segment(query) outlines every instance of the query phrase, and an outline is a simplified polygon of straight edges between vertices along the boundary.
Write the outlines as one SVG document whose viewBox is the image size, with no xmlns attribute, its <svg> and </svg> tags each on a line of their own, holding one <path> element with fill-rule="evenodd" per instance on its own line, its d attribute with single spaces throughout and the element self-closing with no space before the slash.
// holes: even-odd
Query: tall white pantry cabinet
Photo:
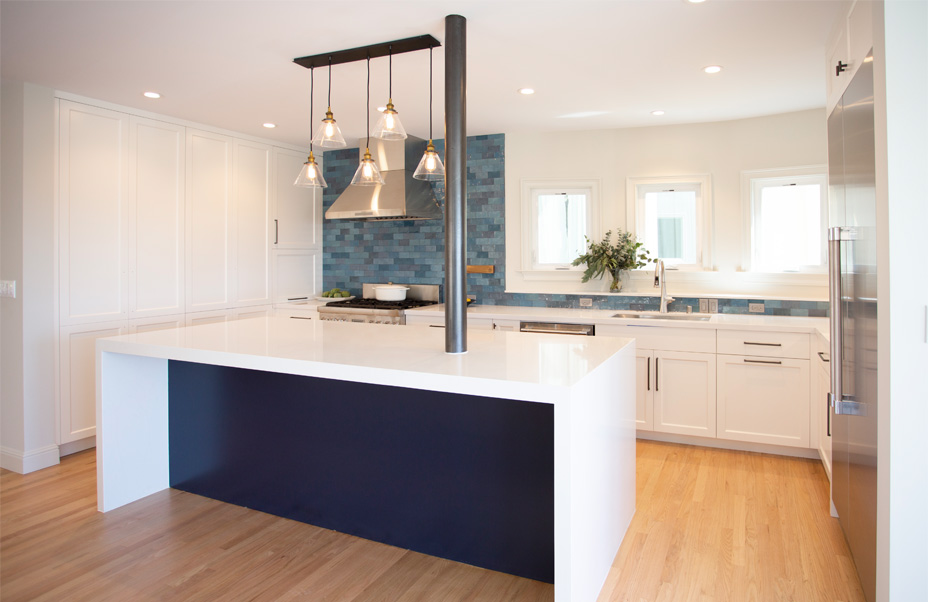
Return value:
<svg viewBox="0 0 928 602">
<path fill-rule="evenodd" d="M 95 432 L 95 338 L 160 328 L 253 316 L 270 311 L 273 301 L 315 294 L 321 281 L 321 195 L 291 185 L 305 157 L 303 152 L 63 99 L 59 101 L 58 136 L 59 445 L 82 441 L 91 446 Z M 286 245 L 279 244 L 281 230 L 287 233 Z"/>
</svg>

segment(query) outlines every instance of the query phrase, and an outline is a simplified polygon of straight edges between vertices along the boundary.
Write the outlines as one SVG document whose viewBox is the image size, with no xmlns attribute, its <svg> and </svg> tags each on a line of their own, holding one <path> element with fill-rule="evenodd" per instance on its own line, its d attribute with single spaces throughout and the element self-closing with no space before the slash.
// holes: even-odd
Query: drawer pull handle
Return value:
<svg viewBox="0 0 928 602">
<path fill-rule="evenodd" d="M 780 347 L 783 345 L 780 343 L 774 343 L 756 342 L 744 341 L 745 346 L 746 345 L 765 346 L 776 347 Z"/>
<path fill-rule="evenodd" d="M 764 360 L 744 359 L 743 361 L 747 363 L 769 364 L 776 365 L 781 365 L 783 361 L 775 360 Z"/>
<path fill-rule="evenodd" d="M 297 316 L 290 316 L 291 319 L 305 320 L 309 320 L 313 319 L 311 317 Z"/>
<path fill-rule="evenodd" d="M 650 387 L 651 381 L 650 375 L 651 369 L 650 370 L 651 363 L 651 359 L 649 356 L 647 359 L 647 390 L 650 391 L 651 389 L 651 385 Z"/>
<path fill-rule="evenodd" d="M 432 328 L 445 328 L 445 325 L 431 324 L 429 324 L 429 327 Z"/>
<path fill-rule="evenodd" d="M 818 355 L 822 361 L 827 363 L 831 361 L 829 360 L 831 359 L 824 357 L 824 352 L 820 351 L 816 353 L 818 354 Z"/>
</svg>

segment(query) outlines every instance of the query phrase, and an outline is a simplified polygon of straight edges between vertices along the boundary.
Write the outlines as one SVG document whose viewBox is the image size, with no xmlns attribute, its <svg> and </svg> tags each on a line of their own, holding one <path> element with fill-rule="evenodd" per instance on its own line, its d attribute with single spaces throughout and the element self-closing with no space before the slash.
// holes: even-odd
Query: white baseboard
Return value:
<svg viewBox="0 0 928 602">
<path fill-rule="evenodd" d="M 636 438 L 647 440 L 700 446 L 705 447 L 762 453 L 798 457 L 810 459 L 820 459 L 817 449 L 784 446 L 770 444 L 743 442 L 728 440 L 722 440 L 695 436 L 681 435 L 639 430 Z"/>
<path fill-rule="evenodd" d="M 39 449 L 23 452 L 5 447 L 0 447 L 0 467 L 21 474 L 25 474 L 59 464 L 59 449 L 57 445 L 50 445 Z"/>
<path fill-rule="evenodd" d="M 96 447 L 95 436 L 91 436 L 86 438 L 71 442 L 66 443 L 59 445 L 59 456 L 62 457 L 83 451 L 87 449 Z"/>
</svg>

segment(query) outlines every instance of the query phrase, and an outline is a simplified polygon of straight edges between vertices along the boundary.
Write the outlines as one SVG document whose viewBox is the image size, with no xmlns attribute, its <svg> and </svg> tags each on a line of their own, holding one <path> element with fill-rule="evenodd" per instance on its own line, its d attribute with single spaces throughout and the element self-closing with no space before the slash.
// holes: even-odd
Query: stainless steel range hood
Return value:
<svg viewBox="0 0 928 602">
<path fill-rule="evenodd" d="M 428 182 L 414 179 L 413 173 L 426 148 L 426 141 L 410 136 L 405 141 L 391 141 L 371 140 L 370 151 L 383 177 L 385 184 L 373 187 L 349 186 L 325 213 L 326 219 L 383 220 L 412 220 L 443 219 L 442 211 Z"/>
</svg>

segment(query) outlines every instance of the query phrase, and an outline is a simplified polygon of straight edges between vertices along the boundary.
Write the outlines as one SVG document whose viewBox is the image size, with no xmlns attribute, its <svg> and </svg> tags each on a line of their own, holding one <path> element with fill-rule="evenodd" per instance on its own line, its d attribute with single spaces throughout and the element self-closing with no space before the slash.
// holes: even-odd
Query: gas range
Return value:
<svg viewBox="0 0 928 602">
<path fill-rule="evenodd" d="M 402 325 L 406 323 L 405 311 L 412 308 L 438 304 L 440 296 L 440 285 L 403 285 L 409 287 L 406 300 L 400 301 L 380 301 L 375 298 L 374 287 L 380 284 L 366 283 L 362 285 L 362 298 L 330 302 L 318 308 L 319 319 L 326 321 L 337 321 Z"/>
</svg>

